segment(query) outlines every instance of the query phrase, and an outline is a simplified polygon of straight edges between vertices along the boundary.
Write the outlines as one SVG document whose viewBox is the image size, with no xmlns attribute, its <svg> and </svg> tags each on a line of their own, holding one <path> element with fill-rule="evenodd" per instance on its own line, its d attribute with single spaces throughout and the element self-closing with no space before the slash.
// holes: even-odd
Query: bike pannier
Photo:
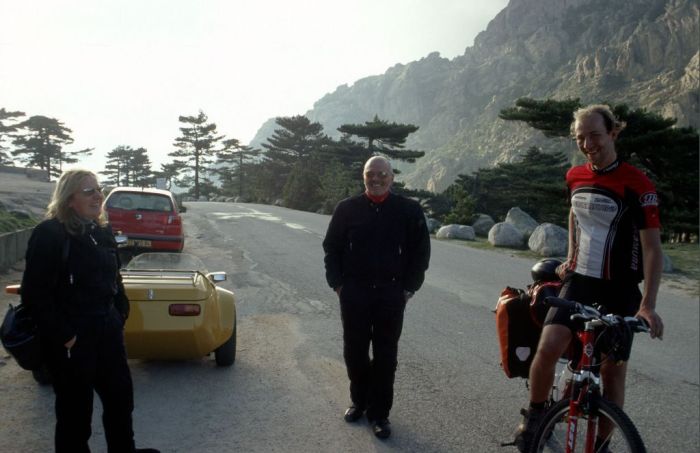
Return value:
<svg viewBox="0 0 700 453">
<path fill-rule="evenodd" d="M 535 325 L 530 314 L 530 297 L 524 290 L 506 287 L 501 293 L 495 309 L 497 330 L 500 347 L 501 363 L 504 372 L 509 378 L 520 377 L 528 378 L 530 364 L 536 349 L 541 328 Z"/>
<path fill-rule="evenodd" d="M 548 309 L 543 303 L 545 297 L 558 295 L 562 282 L 538 282 L 529 286 L 527 291 L 508 287 L 503 290 L 495 308 L 497 330 L 500 348 L 501 364 L 506 375 L 510 378 L 519 377 L 528 378 L 530 366 L 535 354 L 541 333 L 544 320 Z"/>
</svg>

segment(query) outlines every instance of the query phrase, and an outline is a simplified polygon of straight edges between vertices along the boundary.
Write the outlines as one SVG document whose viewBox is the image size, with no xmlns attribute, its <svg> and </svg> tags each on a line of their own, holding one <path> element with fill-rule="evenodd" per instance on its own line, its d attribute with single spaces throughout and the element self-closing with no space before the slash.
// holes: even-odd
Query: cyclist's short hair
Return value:
<svg viewBox="0 0 700 453">
<path fill-rule="evenodd" d="M 570 126 L 570 130 L 573 137 L 574 133 L 576 122 L 580 121 L 596 113 L 600 115 L 603 119 L 607 132 L 615 131 L 620 132 L 626 127 L 626 123 L 616 118 L 610 107 L 604 104 L 595 104 L 580 108 L 573 113 L 573 120 Z"/>
</svg>

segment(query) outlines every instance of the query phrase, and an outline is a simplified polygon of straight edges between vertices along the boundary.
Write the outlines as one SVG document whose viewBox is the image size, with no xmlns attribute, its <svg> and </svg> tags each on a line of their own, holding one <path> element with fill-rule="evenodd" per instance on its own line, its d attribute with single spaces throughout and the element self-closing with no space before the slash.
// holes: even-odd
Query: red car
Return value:
<svg viewBox="0 0 700 453">
<path fill-rule="evenodd" d="M 144 250 L 169 251 L 181 252 L 184 246 L 184 236 L 182 220 L 173 195 L 169 191 L 157 189 L 128 187 L 117 187 L 110 192 L 105 201 L 105 207 L 110 222 L 115 233 L 120 232 L 128 237 L 127 247 Z"/>
</svg>

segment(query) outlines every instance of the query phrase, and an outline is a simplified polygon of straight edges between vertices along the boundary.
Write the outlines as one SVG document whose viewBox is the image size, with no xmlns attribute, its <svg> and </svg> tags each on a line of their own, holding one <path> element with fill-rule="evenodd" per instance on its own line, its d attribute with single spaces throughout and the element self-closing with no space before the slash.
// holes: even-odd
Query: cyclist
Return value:
<svg viewBox="0 0 700 453">
<path fill-rule="evenodd" d="M 559 297 L 587 304 L 600 303 L 609 312 L 625 316 L 637 315 L 649 323 L 651 337 L 662 339 L 663 323 L 656 311 L 656 298 L 662 270 L 662 254 L 660 242 L 657 196 L 654 186 L 642 172 L 618 158 L 614 142 L 626 124 L 617 120 L 607 105 L 592 105 L 575 111 L 571 128 L 578 147 L 588 160 L 585 164 L 571 168 L 566 175 L 571 207 L 569 217 L 569 244 L 567 261 L 557 269 L 564 282 Z M 548 312 L 539 345 L 530 370 L 530 404 L 516 435 L 515 443 L 521 451 L 527 451 L 534 432 L 541 419 L 553 383 L 556 362 L 566 350 L 573 336 L 569 312 L 552 307 Z M 623 407 L 627 364 L 605 361 L 601 368 L 605 397 Z M 601 425 L 596 447 L 607 452 L 602 440 L 610 429 Z M 637 285 L 644 279 L 643 292 Z"/>
</svg>

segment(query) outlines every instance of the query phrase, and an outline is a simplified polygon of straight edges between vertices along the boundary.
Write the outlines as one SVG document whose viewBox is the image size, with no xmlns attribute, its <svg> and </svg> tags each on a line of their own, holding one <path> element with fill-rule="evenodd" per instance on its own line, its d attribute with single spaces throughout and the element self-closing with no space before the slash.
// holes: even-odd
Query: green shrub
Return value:
<svg viewBox="0 0 700 453">
<path fill-rule="evenodd" d="M 4 208 L 0 208 L 0 234 L 11 232 L 35 226 L 38 223 L 36 219 L 26 215 L 20 215 L 6 211 Z"/>
</svg>

